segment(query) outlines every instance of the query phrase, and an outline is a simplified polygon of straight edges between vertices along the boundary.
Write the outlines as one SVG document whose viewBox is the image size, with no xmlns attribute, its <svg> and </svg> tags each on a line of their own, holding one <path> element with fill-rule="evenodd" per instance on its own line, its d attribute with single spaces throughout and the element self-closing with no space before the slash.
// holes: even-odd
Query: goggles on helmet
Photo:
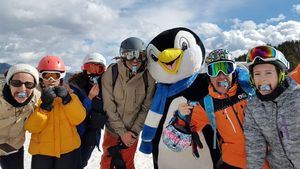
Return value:
<svg viewBox="0 0 300 169">
<path fill-rule="evenodd" d="M 104 65 L 103 67 L 103 65 L 98 63 L 94 63 L 90 62 L 91 63 L 85 63 L 83 66 L 83 70 L 85 70 L 89 73 L 91 74 L 95 74 L 99 75 L 103 73 L 106 69 Z"/>
<path fill-rule="evenodd" d="M 20 87 L 24 84 L 27 89 L 31 89 L 35 88 L 36 84 L 37 83 L 26 81 L 27 82 L 23 82 L 19 80 L 10 80 L 9 84 L 14 87 Z"/>
<path fill-rule="evenodd" d="M 61 79 L 65 77 L 65 72 L 62 73 L 57 71 L 44 71 L 40 73 L 40 76 L 42 79 L 47 81 L 52 80 L 56 81 Z"/>
<path fill-rule="evenodd" d="M 283 63 L 288 69 L 289 67 L 289 62 L 285 59 L 283 55 L 274 48 L 270 46 L 258 46 L 254 48 L 253 48 L 248 52 L 246 60 L 249 65 L 251 65 L 255 63 L 256 59 L 260 59 L 267 62 L 268 61 L 279 61 Z"/>
<path fill-rule="evenodd" d="M 145 50 L 131 50 L 125 49 L 127 50 L 120 49 L 120 56 L 123 60 L 124 59 L 128 61 L 131 61 L 135 59 L 139 61 L 145 61 L 146 59 L 146 54 Z"/>
<path fill-rule="evenodd" d="M 217 77 L 220 72 L 224 72 L 222 73 L 227 76 L 234 72 L 235 68 L 235 63 L 228 61 L 217 61 L 219 62 L 214 62 L 208 65 L 207 70 L 207 74 L 211 77 Z"/>
</svg>

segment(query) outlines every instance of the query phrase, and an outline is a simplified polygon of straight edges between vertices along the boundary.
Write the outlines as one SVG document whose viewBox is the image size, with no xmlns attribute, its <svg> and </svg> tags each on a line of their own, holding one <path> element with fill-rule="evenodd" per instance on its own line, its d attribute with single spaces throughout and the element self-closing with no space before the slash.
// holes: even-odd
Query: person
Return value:
<svg viewBox="0 0 300 169">
<path fill-rule="evenodd" d="M 82 141 L 80 148 L 81 154 L 81 166 L 78 168 L 83 168 L 88 165 L 88 161 L 95 147 L 97 146 L 99 151 L 99 145 L 101 133 L 101 129 L 103 128 L 107 118 L 103 110 L 102 95 L 101 90 L 101 77 L 103 73 L 106 69 L 106 60 L 102 54 L 96 53 L 90 53 L 84 58 L 82 66 L 82 72 L 76 74 L 69 79 L 69 85 L 74 92 L 79 98 L 83 105 L 87 111 L 87 115 L 85 119 L 81 124 L 76 127 L 78 131 Z"/>
<path fill-rule="evenodd" d="M 296 82 L 285 74 L 289 67 L 289 63 L 280 51 L 270 46 L 257 46 L 249 50 L 246 58 L 252 81 L 256 89 L 256 97 L 253 97 L 248 103 L 245 115 L 244 131 L 246 139 L 247 167 L 249 169 L 255 169 L 262 168 L 265 157 L 267 159 L 271 168 L 276 168 L 295 169 L 300 167 L 300 146 L 299 148 L 300 140 L 300 89 Z"/>
<path fill-rule="evenodd" d="M 289 76 L 295 80 L 299 85 L 300 83 L 300 64 L 298 64 L 296 68 L 291 72 L 290 71 Z"/>
<path fill-rule="evenodd" d="M 149 73 L 146 67 L 146 60 L 144 43 L 141 39 L 134 37 L 126 38 L 121 44 L 120 49 L 120 57 L 116 64 L 109 66 L 107 70 L 102 77 L 102 89 L 104 109 L 108 116 L 108 121 L 107 121 L 104 135 L 103 148 L 103 153 L 100 164 L 100 169 L 106 169 L 112 167 L 126 166 L 127 169 L 134 169 L 134 157 L 137 145 L 139 134 L 142 128 L 153 97 L 155 86 L 155 82 Z"/>
<path fill-rule="evenodd" d="M 23 129 L 24 124 L 29 115 L 34 111 L 34 108 L 39 96 L 39 92 L 35 88 L 39 82 L 39 78 L 38 71 L 33 67 L 29 65 L 25 64 L 15 64 L 9 68 L 6 75 L 5 80 L 0 82 L 0 147 L 0 165 L 2 169 L 24 169 L 24 151 L 23 146 L 25 139 L 25 132 Z"/>
<path fill-rule="evenodd" d="M 76 95 L 71 92 L 63 82 L 66 71 L 66 67 L 64 64 L 63 60 L 56 56 L 45 56 L 40 60 L 37 68 L 39 72 L 41 91 L 41 97 L 38 102 L 38 105 L 34 112 L 30 115 L 24 127 L 27 130 L 32 133 L 29 146 L 29 152 L 32 156 L 31 167 L 33 169 L 72 169 L 77 168 L 80 155 L 79 148 L 81 143 L 79 135 L 75 126 L 79 124 L 85 119 L 85 109 Z"/>
<path fill-rule="evenodd" d="M 192 133 L 201 131 L 201 130 L 210 125 L 214 132 L 212 141 L 213 141 L 212 147 L 210 147 L 212 154 L 216 154 L 216 150 L 221 149 L 221 159 L 217 156 L 213 157 L 214 168 L 231 169 L 246 168 L 246 160 L 245 137 L 243 132 L 244 114 L 247 102 L 247 98 L 253 94 L 254 92 L 250 85 L 249 76 L 247 69 L 240 66 L 238 68 L 232 55 L 228 50 L 222 49 L 217 49 L 210 52 L 206 59 L 207 69 L 207 73 L 210 83 L 208 89 L 209 93 L 196 104 L 196 105 L 184 103 L 179 106 L 178 111 L 179 117 L 183 117 L 187 116 L 191 118 L 180 118 L 184 121 L 188 121 L 185 119 L 190 119 L 190 126 Z M 196 146 L 193 150 L 197 150 Z"/>
</svg>

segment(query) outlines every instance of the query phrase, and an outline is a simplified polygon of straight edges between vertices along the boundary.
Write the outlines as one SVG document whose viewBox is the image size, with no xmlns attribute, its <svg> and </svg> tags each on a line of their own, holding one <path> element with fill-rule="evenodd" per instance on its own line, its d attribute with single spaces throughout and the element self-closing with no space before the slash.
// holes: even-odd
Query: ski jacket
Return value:
<svg viewBox="0 0 300 169">
<path fill-rule="evenodd" d="M 8 103 L 3 97 L 3 89 L 5 84 L 4 82 L 0 82 L 0 144 L 4 143 L 8 144 L 16 149 L 20 149 L 23 145 L 25 140 L 25 130 L 23 129 L 24 125 L 25 122 L 29 115 L 34 111 L 34 107 L 39 97 L 39 91 L 35 89 L 33 90 L 34 95 L 31 100 L 27 105 L 20 107 L 15 107 Z M 5 155 L 6 155 L 6 153 L 0 149 L 0 156 Z"/>
<path fill-rule="evenodd" d="M 298 64 L 298 66 L 291 72 L 290 72 L 289 76 L 290 74 L 290 78 L 291 76 L 299 85 L 300 83 L 300 64 Z"/>
<path fill-rule="evenodd" d="M 112 80 L 112 66 L 109 67 L 104 73 L 102 77 L 102 93 L 104 105 L 104 110 L 108 116 L 108 120 L 106 124 L 106 129 L 115 136 L 121 136 L 128 131 L 132 131 L 139 134 L 142 129 L 148 111 L 150 107 L 155 88 L 155 81 L 150 74 L 146 68 L 144 71 L 138 73 L 131 78 L 129 76 L 130 72 L 125 66 L 122 61 L 118 61 L 117 64 L 119 73 L 114 86 Z M 148 74 L 148 86 L 145 90 L 145 85 L 143 77 L 144 72 Z"/>
<path fill-rule="evenodd" d="M 212 84 L 209 85 L 209 94 L 212 98 L 214 108 L 214 112 L 216 128 L 220 136 L 219 141 L 221 146 L 222 156 L 222 160 L 228 164 L 237 167 L 245 169 L 246 167 L 245 138 L 243 132 L 242 125 L 244 122 L 244 113 L 246 106 L 248 96 L 239 85 L 235 82 L 226 94 L 220 94 L 214 90 Z M 206 113 L 203 99 L 201 99 L 198 105 L 194 107 L 192 114 L 190 125 L 193 131 L 198 132 L 202 130 L 206 125 L 211 125 L 210 120 Z"/>
<path fill-rule="evenodd" d="M 54 99 L 53 107 L 51 111 L 46 111 L 40 108 L 41 100 L 38 101 L 38 106 L 35 110 L 29 117 L 25 125 L 25 129 L 32 133 L 29 148 L 29 153 L 32 155 L 40 154 L 41 155 L 54 156 L 59 158 L 61 154 L 67 153 L 79 148 L 81 143 L 79 135 L 75 126 L 79 124 L 84 120 L 86 114 L 85 109 L 76 95 L 72 93 L 71 95 L 72 99 L 68 104 L 64 105 L 62 103 L 62 99 L 58 97 Z"/>
<path fill-rule="evenodd" d="M 255 97 L 248 102 L 244 126 L 244 130 L 246 139 L 247 163 L 247 168 L 252 169 L 262 168 L 263 162 L 265 158 L 269 161 L 270 168 L 277 169 L 300 169 L 300 103 L 300 88 L 295 81 L 288 77 L 287 79 L 289 86 L 286 90 L 273 101 L 262 101 L 256 97 Z M 267 147 L 268 147 L 268 151 L 266 152 Z"/>
</svg>

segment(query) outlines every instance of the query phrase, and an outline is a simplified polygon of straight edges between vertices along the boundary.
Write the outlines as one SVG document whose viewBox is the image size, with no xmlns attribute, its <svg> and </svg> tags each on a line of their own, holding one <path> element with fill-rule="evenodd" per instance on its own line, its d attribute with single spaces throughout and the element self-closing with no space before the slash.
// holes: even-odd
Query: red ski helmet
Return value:
<svg viewBox="0 0 300 169">
<path fill-rule="evenodd" d="M 64 72 L 66 71 L 66 67 L 63 60 L 60 58 L 56 56 L 44 56 L 40 61 L 37 68 L 39 72 L 46 71 L 55 71 Z"/>
</svg>

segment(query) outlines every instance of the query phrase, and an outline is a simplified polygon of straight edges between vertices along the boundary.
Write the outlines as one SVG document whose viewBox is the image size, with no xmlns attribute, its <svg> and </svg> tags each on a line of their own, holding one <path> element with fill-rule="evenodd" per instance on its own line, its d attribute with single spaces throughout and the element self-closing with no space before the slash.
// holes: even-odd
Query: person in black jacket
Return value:
<svg viewBox="0 0 300 169">
<path fill-rule="evenodd" d="M 80 99 L 83 105 L 86 109 L 87 115 L 85 120 L 81 124 L 76 127 L 80 135 L 82 143 L 80 148 L 81 154 L 81 160 L 80 164 L 79 169 L 83 169 L 88 163 L 88 161 L 95 147 L 97 146 L 99 151 L 99 145 L 101 134 L 101 129 L 103 128 L 106 121 L 106 116 L 103 111 L 102 94 L 100 90 L 101 88 L 101 78 L 102 74 L 106 69 L 106 60 L 101 54 L 97 53 L 91 53 L 86 56 L 83 62 L 82 68 L 82 72 L 76 74 L 69 79 L 69 84 L 71 88 L 74 92 Z"/>
</svg>

